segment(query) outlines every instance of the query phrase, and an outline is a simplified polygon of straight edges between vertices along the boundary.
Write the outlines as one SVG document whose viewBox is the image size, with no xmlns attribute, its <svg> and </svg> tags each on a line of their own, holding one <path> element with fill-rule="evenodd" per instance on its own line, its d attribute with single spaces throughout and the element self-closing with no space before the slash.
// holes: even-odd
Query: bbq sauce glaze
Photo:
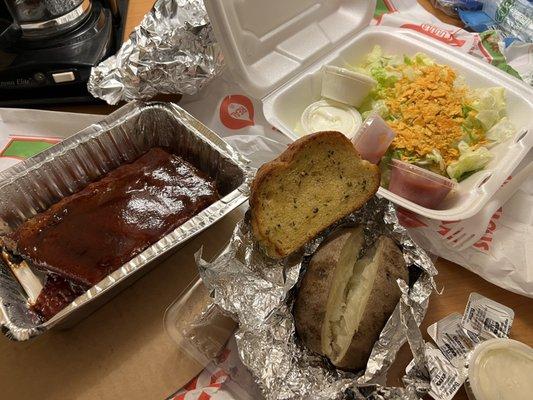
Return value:
<svg viewBox="0 0 533 400">
<path fill-rule="evenodd" d="M 36 301 L 32 306 L 32 309 L 40 315 L 45 320 L 50 319 L 87 290 L 84 288 L 74 285 L 65 279 L 55 274 L 48 274 L 43 288 Z"/>
<path fill-rule="evenodd" d="M 76 285 L 87 289 L 130 260 L 149 246 L 219 199 L 215 183 L 199 170 L 181 158 L 160 148 L 153 148 L 132 163 L 121 166 L 77 193 L 67 197 L 21 225 L 12 235 L 17 247 L 16 252 L 40 269 L 54 273 Z M 43 290 L 43 305 L 56 291 L 66 294 L 47 303 L 60 302 L 62 306 L 54 306 L 54 312 L 43 311 L 47 318 L 56 313 L 71 301 L 65 299 L 78 294 L 76 289 L 69 294 L 68 287 L 52 277 Z"/>
</svg>

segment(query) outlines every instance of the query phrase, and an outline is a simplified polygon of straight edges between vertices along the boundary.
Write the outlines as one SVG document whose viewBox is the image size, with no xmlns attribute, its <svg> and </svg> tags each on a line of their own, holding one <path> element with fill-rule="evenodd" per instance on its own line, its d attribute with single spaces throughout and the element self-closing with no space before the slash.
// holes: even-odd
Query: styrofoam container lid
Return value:
<svg viewBox="0 0 533 400">
<path fill-rule="evenodd" d="M 375 8 L 376 0 L 365 1 L 361 0 L 238 0 L 205 0 L 206 8 L 217 39 L 223 51 L 226 64 L 241 87 L 256 98 L 262 98 L 322 57 L 335 49 L 338 45 L 369 25 Z"/>
</svg>

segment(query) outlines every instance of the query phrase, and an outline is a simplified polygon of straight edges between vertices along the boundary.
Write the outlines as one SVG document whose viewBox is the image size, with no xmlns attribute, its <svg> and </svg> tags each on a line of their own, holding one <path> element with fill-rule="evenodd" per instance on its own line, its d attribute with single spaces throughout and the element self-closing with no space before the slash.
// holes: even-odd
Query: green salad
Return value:
<svg viewBox="0 0 533 400">
<path fill-rule="evenodd" d="M 368 54 L 362 64 L 350 67 L 356 71 L 370 76 L 378 83 L 365 100 L 359 110 L 364 117 L 376 111 L 395 132 L 396 136 L 382 163 L 388 165 L 391 158 L 399 159 L 422 167 L 449 178 L 459 181 L 484 168 L 493 158 L 490 147 L 507 140 L 513 136 L 516 130 L 508 118 L 505 94 L 505 89 L 501 87 L 475 88 L 468 87 L 454 69 L 449 66 L 439 64 L 422 52 L 413 56 L 385 55 L 380 46 L 375 46 L 372 52 Z"/>
</svg>

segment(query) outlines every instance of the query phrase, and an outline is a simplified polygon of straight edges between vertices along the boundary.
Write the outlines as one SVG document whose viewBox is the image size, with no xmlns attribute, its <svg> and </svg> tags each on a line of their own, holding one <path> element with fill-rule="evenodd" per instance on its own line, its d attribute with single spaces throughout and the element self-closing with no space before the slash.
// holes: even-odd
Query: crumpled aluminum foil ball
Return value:
<svg viewBox="0 0 533 400">
<path fill-rule="evenodd" d="M 146 15 L 140 25 L 135 29 L 116 55 L 110 57 L 92 69 L 88 85 L 88 89 L 93 96 L 100 98 L 111 104 L 117 104 L 120 100 L 148 99 L 158 94 L 195 94 L 223 69 L 223 55 L 217 43 L 202 0 L 158 0 L 151 11 Z"/>
</svg>

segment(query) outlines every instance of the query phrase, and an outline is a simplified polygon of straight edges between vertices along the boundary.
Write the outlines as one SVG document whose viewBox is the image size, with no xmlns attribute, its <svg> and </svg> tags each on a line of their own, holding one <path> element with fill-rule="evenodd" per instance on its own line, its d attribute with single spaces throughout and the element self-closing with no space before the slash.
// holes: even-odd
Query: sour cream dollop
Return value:
<svg viewBox="0 0 533 400">
<path fill-rule="evenodd" d="M 323 131 L 339 131 L 352 140 L 362 124 L 362 118 L 360 114 L 355 108 L 336 102 L 328 100 L 321 100 L 312 104 L 306 108 L 301 117 L 301 124 L 305 134 Z"/>
</svg>

